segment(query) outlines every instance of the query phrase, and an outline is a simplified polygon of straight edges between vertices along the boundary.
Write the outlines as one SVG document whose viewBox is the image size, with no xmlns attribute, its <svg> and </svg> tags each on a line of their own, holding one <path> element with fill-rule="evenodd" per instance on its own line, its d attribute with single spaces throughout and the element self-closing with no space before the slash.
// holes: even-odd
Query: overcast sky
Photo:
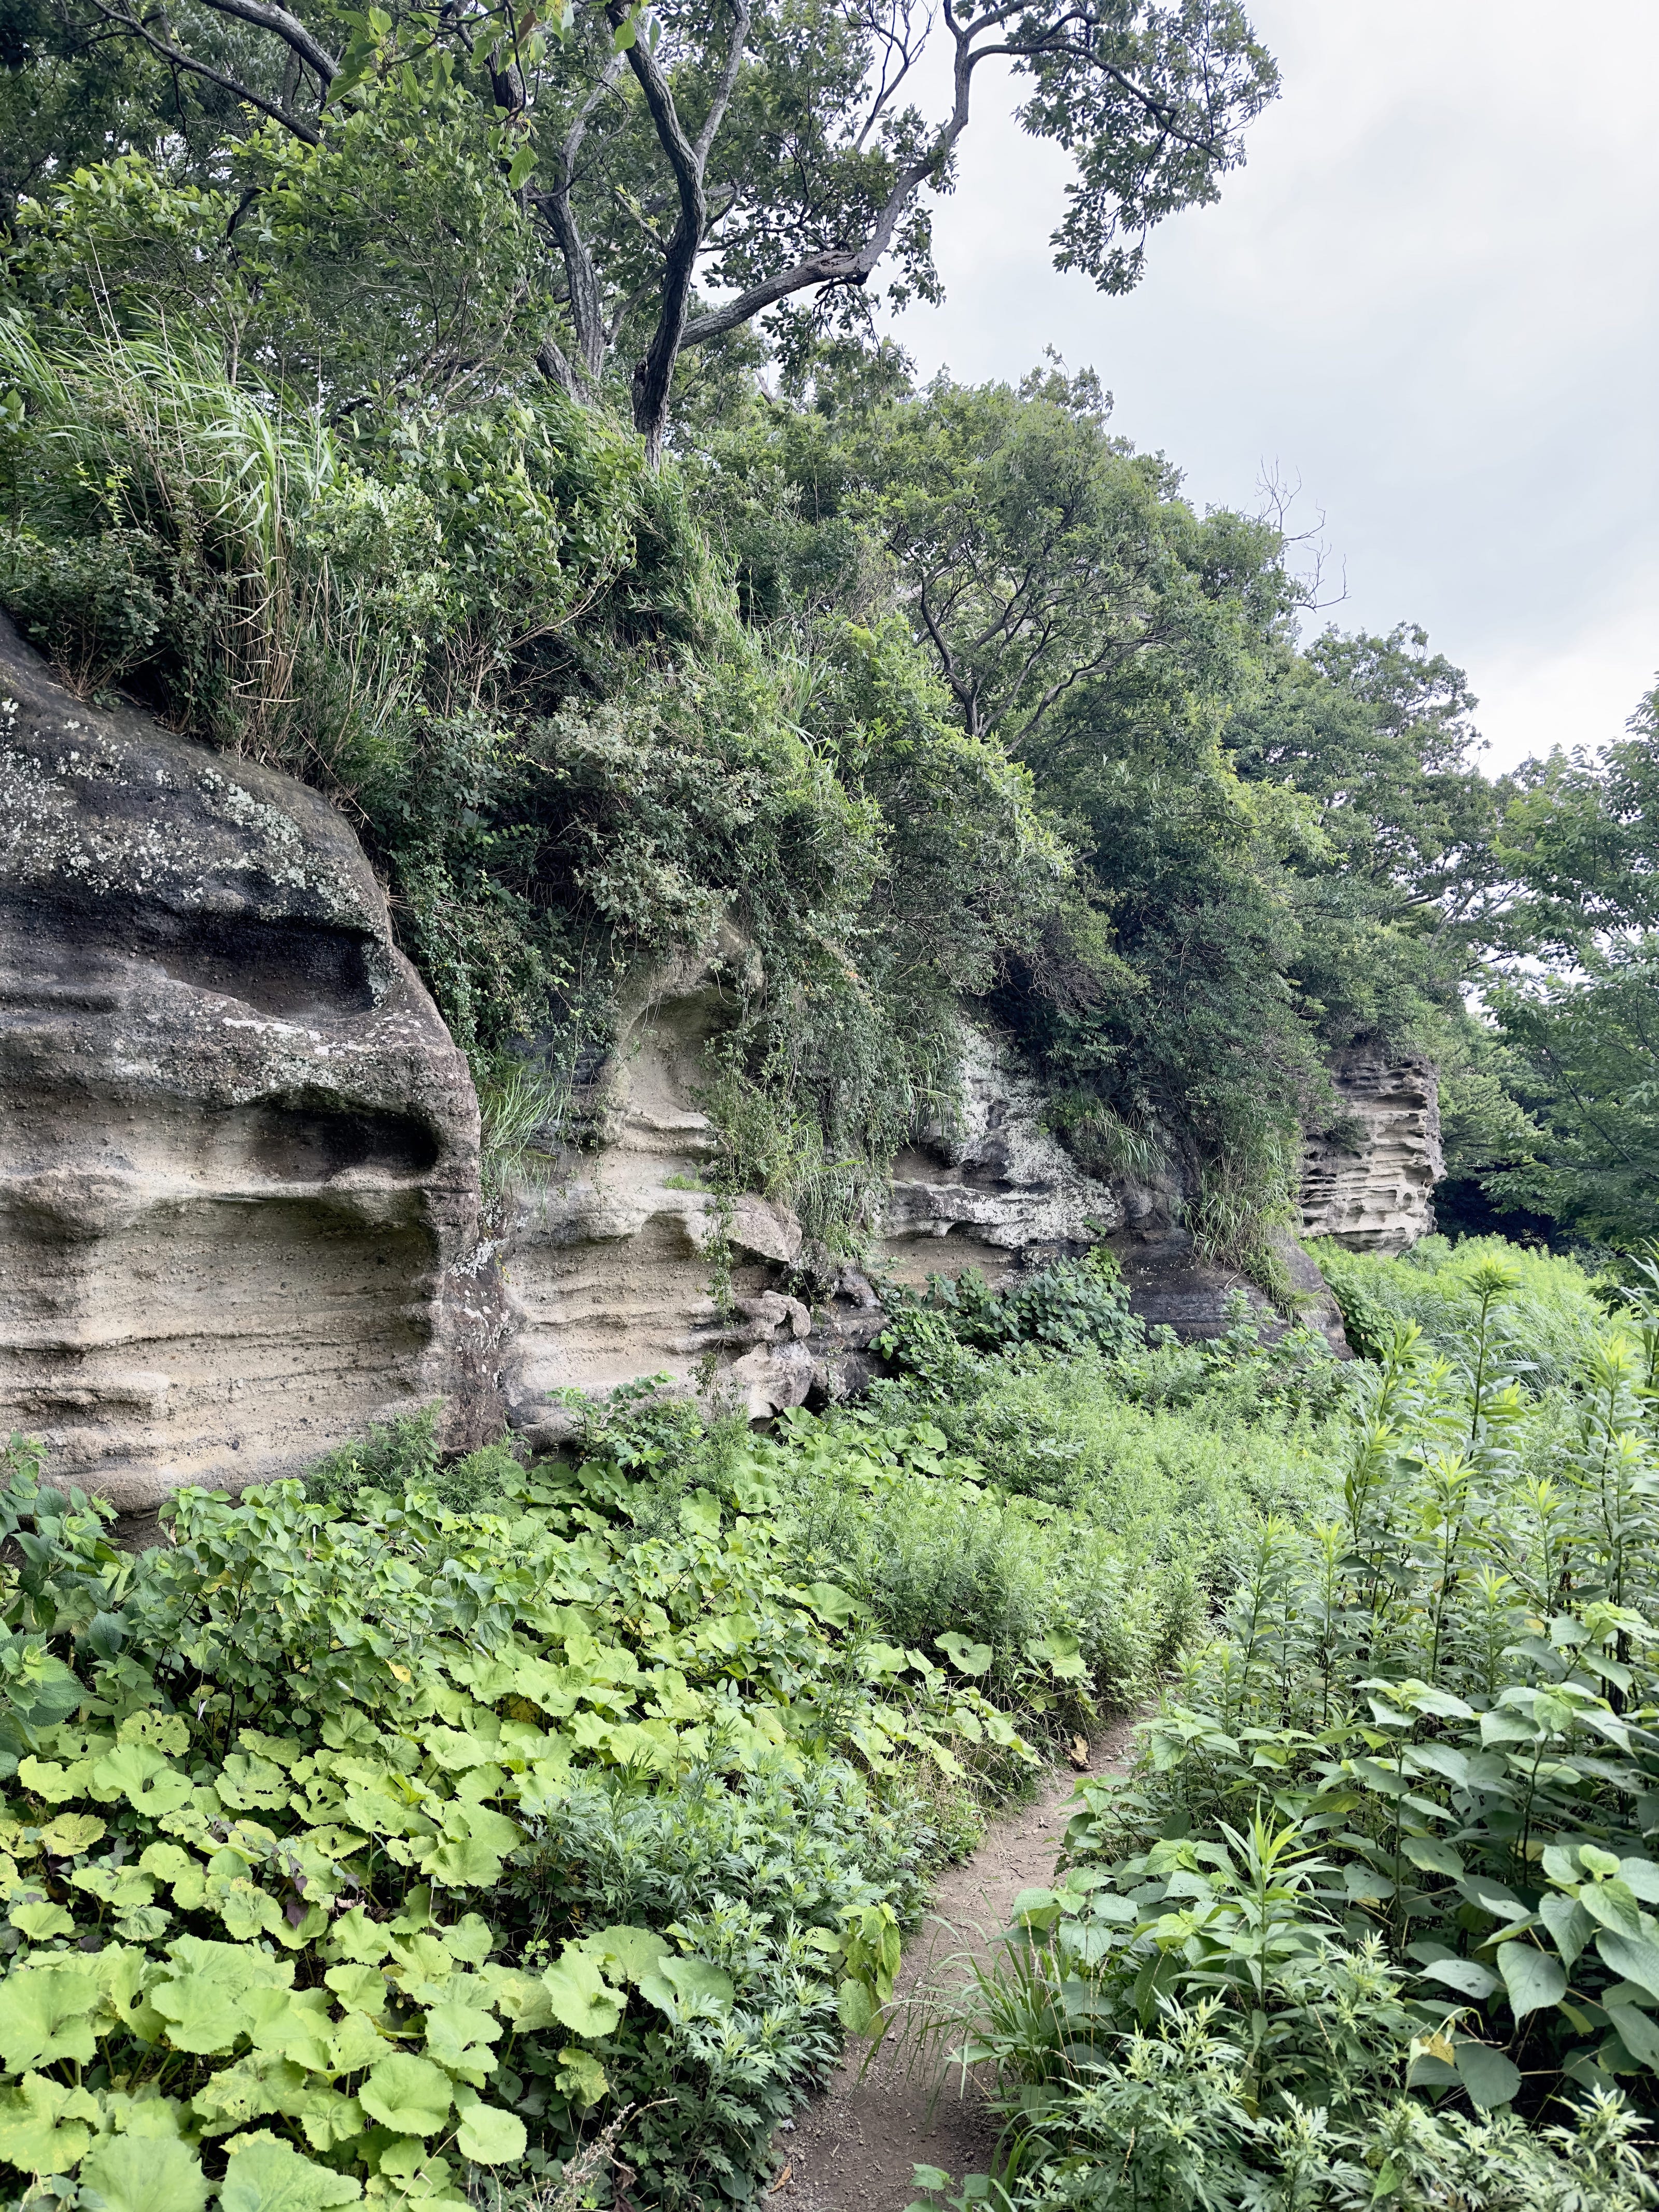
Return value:
<svg viewBox="0 0 1659 2212">
<path fill-rule="evenodd" d="M 1283 95 L 1252 130 L 1248 167 L 1225 179 L 1220 204 L 1176 218 L 1153 233 L 1142 287 L 1120 300 L 1051 269 L 1048 240 L 1063 202 L 1064 159 L 1004 120 L 1012 88 L 993 85 L 962 146 L 962 183 L 935 218 L 945 306 L 908 312 L 896 327 L 925 374 L 944 365 L 963 380 L 1018 376 L 1052 343 L 1073 368 L 1092 365 L 1115 397 L 1115 428 L 1179 464 L 1195 502 L 1255 507 L 1264 468 L 1304 486 L 1297 513 L 1310 526 L 1322 508 L 1344 628 L 1385 629 L 1409 618 L 1470 673 L 1492 769 L 1558 743 L 1597 744 L 1614 737 L 1659 667 L 1659 236 L 1658 0 L 1253 0 L 1252 19 L 1282 66 Z"/>
</svg>

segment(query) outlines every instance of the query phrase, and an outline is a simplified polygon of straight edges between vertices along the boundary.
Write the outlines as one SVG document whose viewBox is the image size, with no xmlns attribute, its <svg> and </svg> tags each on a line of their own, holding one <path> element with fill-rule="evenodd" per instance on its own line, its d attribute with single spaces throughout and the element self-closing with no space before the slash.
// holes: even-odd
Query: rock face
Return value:
<svg viewBox="0 0 1659 2212">
<path fill-rule="evenodd" d="M 346 823 L 322 798 L 290 779 L 177 738 L 138 713 L 102 713 L 72 698 L 0 617 L 0 1425 L 45 1437 L 55 1471 L 139 1510 L 182 1480 L 234 1485 L 295 1468 L 380 1414 L 448 1392 L 459 1430 L 488 1417 L 501 1304 L 487 1269 L 467 1271 L 477 1244 L 477 1117 L 469 1072 L 414 972 L 393 947 L 380 888 Z"/>
<path fill-rule="evenodd" d="M 1436 1068 L 1419 1055 L 1388 1056 L 1376 1048 L 1351 1047 L 1337 1054 L 1331 1069 L 1340 1103 L 1338 1118 L 1329 1131 L 1308 1143 L 1304 1159 L 1303 1229 L 1308 1236 L 1329 1237 L 1351 1249 L 1392 1253 L 1404 1250 L 1433 1229 L 1432 1191 L 1443 1171 Z"/>
<path fill-rule="evenodd" d="M 594 1123 L 595 1144 L 558 1158 L 545 1186 L 519 1190 L 502 1245 L 502 1266 L 514 1304 L 515 1336 L 508 1381 L 513 1419 L 533 1441 L 553 1443 L 572 1431 L 575 1419 L 548 1395 L 559 1390 L 602 1391 L 645 1375 L 719 1380 L 722 1393 L 757 1419 L 804 1402 L 813 1390 L 834 1394 L 836 1357 L 878 1332 L 882 1316 L 828 1341 L 805 1304 L 776 1286 L 802 1248 L 802 1228 L 789 1208 L 748 1194 L 723 1205 L 705 1185 L 718 1146 L 698 1098 L 708 1079 L 702 1049 L 730 1015 L 719 976 L 744 950 L 734 941 L 659 971 L 645 981 L 585 1103 Z M 717 1300 L 714 1283 L 723 1245 L 730 1277 L 726 1300 Z M 874 1313 L 873 1292 L 862 1305 L 851 1291 L 856 1311 Z"/>
<path fill-rule="evenodd" d="M 88 708 L 58 687 L 0 617 L 0 1425 L 44 1437 L 53 1471 L 141 1512 L 182 1481 L 233 1486 L 293 1471 L 376 1419 L 444 1396 L 451 1443 L 477 1442 L 507 1415 L 538 1444 L 568 1437 L 580 1418 L 556 1394 L 599 1392 L 653 1373 L 715 1391 L 756 1417 L 847 1394 L 873 1371 L 869 1348 L 886 1323 L 875 1288 L 857 1269 L 814 1273 L 814 1304 L 798 1294 L 803 1229 L 788 1208 L 755 1194 L 722 1200 L 707 1187 L 716 1139 L 702 1103 L 708 1042 L 731 1016 L 732 977 L 752 956 L 734 937 L 644 980 L 611 1054 L 582 1097 L 592 1138 L 510 1194 L 500 1234 L 479 1240 L 478 1115 L 467 1066 L 392 936 L 381 890 L 347 823 L 320 796 L 290 779 L 175 738 L 140 714 Z M 1240 1279 L 1200 1259 L 1180 1221 L 1180 1182 L 1091 1177 L 1044 1127 L 1042 1091 L 1006 1042 L 964 1024 L 959 1107 L 897 1160 L 878 1243 L 885 1265 L 902 1282 L 978 1267 L 994 1283 L 1104 1240 L 1119 1256 L 1139 1311 L 1188 1337 L 1224 1329 Z M 1356 1063 L 1340 1076 L 1370 1149 L 1325 1176 L 1338 1233 L 1389 1234 L 1425 1163 L 1433 1103 L 1419 1077 Z M 1310 1261 L 1287 1243 L 1320 1322 L 1340 1330 Z"/>
</svg>

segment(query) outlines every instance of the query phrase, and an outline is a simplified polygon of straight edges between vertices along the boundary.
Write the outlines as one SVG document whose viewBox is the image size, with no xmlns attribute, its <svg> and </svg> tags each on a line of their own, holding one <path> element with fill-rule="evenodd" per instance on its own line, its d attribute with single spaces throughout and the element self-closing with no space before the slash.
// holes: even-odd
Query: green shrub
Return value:
<svg viewBox="0 0 1659 2212">
<path fill-rule="evenodd" d="M 846 1591 L 799 1582 L 764 1522 L 692 1491 L 658 1534 L 637 1533 L 626 1473 L 528 1474 L 499 1448 L 433 1476 L 430 1414 L 381 1430 L 319 1480 L 355 1493 L 349 1515 L 285 1482 L 230 1500 L 184 1490 L 166 1508 L 174 1541 L 132 1559 L 109 1544 L 100 1509 L 42 1486 L 27 1448 L 9 1452 L 0 1653 L 0 1889 L 9 1918 L 0 1993 L 0 2160 L 16 2173 L 80 2174 L 85 2204 L 124 2205 L 139 2172 L 164 2175 L 168 2204 L 326 2204 L 363 2193 L 390 2206 L 463 2206 L 468 2166 L 551 2174 L 606 2130 L 653 2204 L 726 2203 L 753 2191 L 773 2123 L 832 2062 L 842 2026 L 868 2027 L 887 1996 L 929 1826 L 904 1778 L 918 1759 L 955 1769 L 952 1745 L 1029 1760 L 1007 1719 L 945 1660 L 913 1663 L 871 1636 Z M 474 1493 L 471 1510 L 443 1507 L 433 1484 Z"/>
</svg>

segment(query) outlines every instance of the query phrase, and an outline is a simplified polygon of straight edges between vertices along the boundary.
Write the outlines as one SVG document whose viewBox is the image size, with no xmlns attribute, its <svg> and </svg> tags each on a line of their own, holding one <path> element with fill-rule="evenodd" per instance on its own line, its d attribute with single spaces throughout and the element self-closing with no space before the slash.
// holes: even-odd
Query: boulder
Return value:
<svg viewBox="0 0 1659 2212">
<path fill-rule="evenodd" d="M 295 1469 L 372 1419 L 447 1394 L 452 1436 L 462 1441 L 495 1417 L 502 1301 L 477 1250 L 477 1110 L 466 1063 L 392 936 L 382 892 L 348 823 L 320 795 L 285 775 L 179 738 L 137 711 L 107 712 L 75 699 L 0 617 L 0 1425 L 43 1436 L 54 1472 L 139 1511 L 184 1480 L 230 1487 Z"/>
</svg>

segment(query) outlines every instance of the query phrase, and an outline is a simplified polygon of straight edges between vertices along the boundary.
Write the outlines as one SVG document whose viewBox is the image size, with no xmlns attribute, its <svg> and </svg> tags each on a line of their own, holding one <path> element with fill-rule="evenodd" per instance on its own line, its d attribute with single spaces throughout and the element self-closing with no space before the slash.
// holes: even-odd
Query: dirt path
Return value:
<svg viewBox="0 0 1659 2212">
<path fill-rule="evenodd" d="M 957 2074 L 943 2080 L 942 2051 L 918 2060 L 913 2043 L 894 2033 L 863 2071 L 866 2045 L 856 2045 L 825 2092 L 781 2129 L 775 2141 L 781 2172 L 770 2194 L 775 2212 L 902 2212 L 913 2199 L 912 2167 L 916 2162 L 942 2167 L 957 2178 L 988 2168 L 996 2134 L 970 2084 L 964 2098 Z M 1007 1921 L 1018 1893 L 1050 1881 L 1079 1773 L 1054 1769 L 1033 1802 L 994 1821 L 978 1851 L 940 1878 L 929 1917 L 908 1941 L 898 1985 L 901 1996 L 952 1996 L 968 1978 L 967 1957 L 985 1954 Z M 1130 1729 L 1126 1723 L 1097 1741 L 1089 1760 L 1091 1773 L 1121 1770 Z"/>
</svg>

